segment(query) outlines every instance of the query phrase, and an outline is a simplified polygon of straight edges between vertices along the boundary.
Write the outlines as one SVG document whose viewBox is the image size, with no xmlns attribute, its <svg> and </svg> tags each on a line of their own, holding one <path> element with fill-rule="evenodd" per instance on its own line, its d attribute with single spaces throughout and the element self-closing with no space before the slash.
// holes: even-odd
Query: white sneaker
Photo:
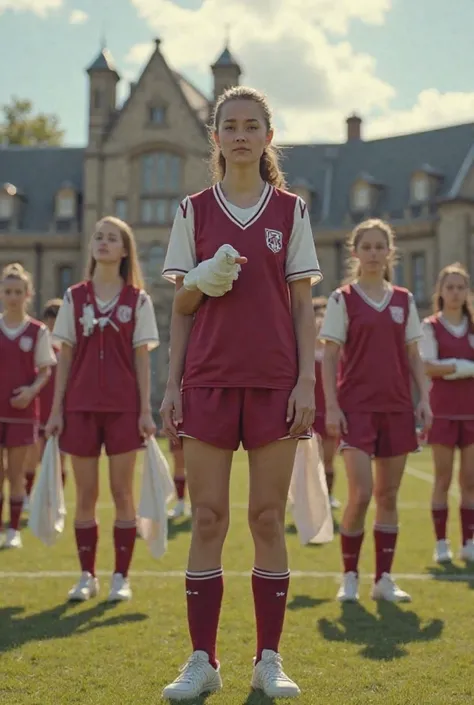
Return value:
<svg viewBox="0 0 474 705">
<path fill-rule="evenodd" d="M 127 601 L 132 598 L 132 592 L 129 580 L 119 573 L 115 573 L 112 577 L 111 585 L 109 594 L 107 598 L 108 602 L 116 602 Z"/>
<path fill-rule="evenodd" d="M 390 574 L 384 573 L 378 582 L 373 586 L 371 594 L 372 599 L 377 600 L 382 600 L 390 602 L 411 602 L 411 598 L 409 594 L 399 588 Z"/>
<path fill-rule="evenodd" d="M 262 652 L 262 658 L 254 667 L 251 684 L 252 688 L 262 690 L 266 696 L 270 698 L 283 697 L 290 698 L 300 695 L 300 689 L 284 672 L 282 668 L 282 658 L 279 654 L 271 650 L 264 649 Z"/>
<path fill-rule="evenodd" d="M 330 505 L 331 509 L 336 510 L 340 508 L 341 506 L 341 502 L 334 497 L 330 495 L 329 498 Z"/>
<path fill-rule="evenodd" d="M 436 544 L 433 556 L 433 560 L 439 564 L 448 563 L 452 562 L 453 556 L 450 546 L 449 540 L 445 539 L 441 539 L 436 542 Z"/>
<path fill-rule="evenodd" d="M 6 534 L 6 538 L 4 544 L 4 548 L 8 548 L 17 549 L 22 548 L 22 543 L 21 536 L 19 531 L 11 528 L 8 528 Z"/>
<path fill-rule="evenodd" d="M 341 585 L 337 594 L 336 599 L 341 602 L 357 602 L 359 599 L 359 594 L 358 589 L 359 581 L 357 573 L 351 571 L 343 574 Z"/>
<path fill-rule="evenodd" d="M 168 512 L 168 518 L 172 519 L 176 519 L 179 518 L 187 513 L 185 504 L 184 500 L 178 500 L 178 501 L 173 509 Z"/>
<path fill-rule="evenodd" d="M 461 548 L 460 555 L 460 559 L 466 562 L 474 562 L 474 540 L 470 540 Z"/>
<path fill-rule="evenodd" d="M 99 591 L 99 582 L 97 578 L 93 576 L 88 572 L 83 572 L 79 581 L 69 592 L 68 597 L 69 601 L 78 602 L 84 602 L 97 595 Z"/>
<path fill-rule="evenodd" d="M 216 670 L 209 664 L 209 657 L 207 653 L 203 651 L 195 651 L 188 660 L 184 666 L 180 669 L 181 673 L 172 683 L 165 687 L 162 694 L 164 698 L 178 701 L 196 698 L 205 693 L 209 693 L 217 691 L 222 688 L 222 680 L 220 674 L 220 665 Z"/>
</svg>

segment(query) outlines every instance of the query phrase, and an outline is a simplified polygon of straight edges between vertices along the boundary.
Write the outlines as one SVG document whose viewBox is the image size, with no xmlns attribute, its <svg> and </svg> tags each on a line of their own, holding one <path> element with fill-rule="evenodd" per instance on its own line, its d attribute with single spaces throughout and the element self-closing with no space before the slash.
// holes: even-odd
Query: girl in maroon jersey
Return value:
<svg viewBox="0 0 474 705">
<path fill-rule="evenodd" d="M 320 440 L 320 451 L 323 461 L 331 508 L 336 509 L 340 507 L 338 500 L 333 496 L 334 480 L 334 459 L 338 443 L 338 439 L 328 434 L 326 429 L 325 420 L 325 403 L 323 386 L 322 381 L 322 362 L 324 350 L 324 342 L 319 337 L 319 335 L 326 311 L 327 301 L 326 297 L 317 297 L 313 299 L 313 308 L 317 339 L 315 351 L 315 375 L 316 379 L 315 390 L 315 419 L 313 425 L 313 430 L 318 436 Z"/>
<path fill-rule="evenodd" d="M 257 627 L 257 649 L 252 685 L 272 697 L 298 695 L 299 687 L 283 673 L 278 648 L 283 625 L 289 581 L 284 525 L 285 509 L 298 438 L 307 437 L 314 418 L 314 355 L 315 339 L 310 285 L 321 278 L 306 203 L 284 190 L 284 181 L 272 143 L 271 113 L 263 96 L 254 90 L 238 87 L 225 92 L 216 105 L 214 125 L 214 187 L 183 200 L 174 223 L 163 275 L 175 282 L 176 290 L 171 325 L 171 352 L 169 380 L 162 408 L 164 427 L 171 438 L 183 437 L 189 495 L 192 509 L 192 538 L 186 581 L 188 617 L 193 653 L 179 678 L 164 689 L 164 696 L 171 699 L 193 698 L 222 686 L 216 654 L 216 640 L 223 589 L 221 557 L 229 522 L 229 480 L 233 454 L 242 442 L 248 451 L 250 471 L 249 522 L 256 552 L 252 580 Z"/>
<path fill-rule="evenodd" d="M 374 532 L 376 569 L 372 597 L 393 602 L 408 601 L 411 597 L 396 585 L 391 576 L 391 570 L 398 531 L 397 497 L 408 454 L 417 448 L 416 426 L 411 393 L 411 376 L 415 379 L 421 395 L 416 414 L 426 430 L 431 424 L 431 415 L 423 366 L 418 350 L 421 328 L 413 297 L 407 290 L 391 284 L 394 253 L 394 235 L 389 225 L 377 218 L 359 224 L 350 236 L 351 268 L 349 283 L 331 294 L 320 336 L 326 341 L 323 363 L 323 380 L 326 403 L 326 424 L 328 432 L 334 436 L 342 435 L 342 451 L 347 474 L 349 495 L 341 523 L 341 544 L 345 574 L 337 597 L 341 602 L 358 600 L 358 561 L 364 534 L 365 517 L 373 494 L 376 505 Z M 372 475 L 372 458 L 375 465 L 375 482 Z"/>
<path fill-rule="evenodd" d="M 432 498 L 432 515 L 436 538 L 434 558 L 438 563 L 451 562 L 452 554 L 446 531 L 448 515 L 448 494 L 452 479 L 455 450 L 460 449 L 460 468 L 459 475 L 460 495 L 460 513 L 462 540 L 460 556 L 463 561 L 474 562 L 474 332 L 474 313 L 469 299 L 470 285 L 468 273 L 459 263 L 445 267 L 439 274 L 433 300 L 433 315 L 423 322 L 424 337 L 420 347 L 425 364 L 425 372 L 431 380 L 430 399 L 434 417 L 433 425 L 428 435 L 428 442 L 431 446 L 435 471 L 435 480 Z"/>
<path fill-rule="evenodd" d="M 108 599 L 112 602 L 131 599 L 131 588 L 127 577 L 136 538 L 136 515 L 133 494 L 133 480 L 137 451 L 143 444 L 143 438 L 156 433 L 150 409 L 150 383 L 149 350 L 158 345 L 158 334 L 151 300 L 144 291 L 133 232 L 126 223 L 116 218 L 106 217 L 97 223 L 91 242 L 87 279 L 67 291 L 53 330 L 54 338 L 62 343 L 58 364 L 52 410 L 45 434 L 60 434 L 60 449 L 71 456 L 76 488 L 75 532 L 82 576 L 69 593 L 69 600 L 84 601 L 97 594 L 99 586 L 95 573 L 95 562 L 98 538 L 96 511 L 99 489 L 99 461 L 103 445 L 109 458 L 110 485 L 116 512 L 114 528 L 115 567 Z"/>
<path fill-rule="evenodd" d="M 3 313 L 0 317 L 0 487 L 3 487 L 3 452 L 6 448 L 7 467 L 6 472 L 10 487 L 10 524 L 4 546 L 10 548 L 21 548 L 20 519 L 24 498 L 24 468 L 28 450 L 37 443 L 39 416 L 38 394 L 50 376 L 50 369 L 56 362 L 47 331 L 43 324 L 27 315 L 27 307 L 33 292 L 31 277 L 20 264 L 11 264 L 3 270 L 1 289 Z M 0 528 L 2 519 L 3 495 L 0 494 Z"/>
<path fill-rule="evenodd" d="M 52 369 L 52 375 L 42 389 L 39 396 L 40 415 L 39 439 L 37 444 L 29 449 L 25 465 L 25 491 L 26 495 L 23 510 L 28 512 L 29 504 L 29 500 L 34 483 L 37 465 L 41 461 L 44 449 L 45 443 L 44 429 L 49 418 L 52 406 L 56 365 Z M 62 299 L 51 299 L 46 304 L 43 313 L 42 319 L 50 334 L 52 333 L 59 309 L 62 303 Z M 61 452 L 61 470 L 63 485 L 65 481 L 65 457 Z M 57 359 L 60 348 L 57 344 L 53 342 L 52 348 Z"/>
</svg>

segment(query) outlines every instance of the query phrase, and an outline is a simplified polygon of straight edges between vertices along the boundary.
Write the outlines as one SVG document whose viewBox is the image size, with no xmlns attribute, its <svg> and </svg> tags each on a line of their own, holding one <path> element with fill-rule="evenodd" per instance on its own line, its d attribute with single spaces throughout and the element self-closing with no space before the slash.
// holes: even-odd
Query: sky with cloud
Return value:
<svg viewBox="0 0 474 705">
<path fill-rule="evenodd" d="M 0 105 L 9 101 L 12 95 L 32 99 L 37 109 L 58 114 L 66 131 L 67 144 L 81 145 L 85 142 L 87 85 L 84 68 L 96 57 L 104 33 L 123 80 L 119 86 L 120 100 L 128 93 L 128 82 L 136 80 L 152 50 L 152 38 L 160 36 L 165 57 L 173 68 L 182 72 L 207 94 L 212 86 L 209 66 L 222 49 L 228 31 L 232 50 L 243 67 L 243 81 L 266 92 L 274 109 L 279 142 L 336 141 L 344 137 L 344 119 L 355 110 L 364 118 L 364 137 L 372 138 L 474 120 L 474 79 L 470 68 L 473 52 L 470 28 L 474 25 L 474 2 L 470 0 L 339 0 L 155 0 L 0 0 L 0 45 L 2 49 L 2 75 L 0 79 Z"/>
</svg>

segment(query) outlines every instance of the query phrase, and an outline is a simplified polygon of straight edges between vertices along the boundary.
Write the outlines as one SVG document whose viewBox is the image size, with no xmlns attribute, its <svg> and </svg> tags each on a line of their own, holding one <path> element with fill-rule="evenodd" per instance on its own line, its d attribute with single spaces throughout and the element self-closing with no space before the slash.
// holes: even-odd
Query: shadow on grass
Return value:
<svg viewBox="0 0 474 705">
<path fill-rule="evenodd" d="M 470 563 L 463 566 L 456 565 L 450 562 L 441 565 L 431 566 L 428 569 L 428 573 L 432 576 L 435 581 L 446 582 L 466 583 L 472 591 L 474 588 L 474 564 Z"/>
<path fill-rule="evenodd" d="M 322 599 L 314 598 L 310 596 L 306 595 L 295 595 L 291 601 L 287 605 L 287 609 L 294 611 L 302 609 L 308 609 L 319 606 L 327 603 L 331 601 L 328 599 Z"/>
<path fill-rule="evenodd" d="M 252 691 L 248 696 L 243 702 L 242 705 L 276 705 L 276 700 L 267 696 L 261 691 Z"/>
<path fill-rule="evenodd" d="M 172 519 L 168 521 L 168 538 L 169 540 L 174 538 L 180 534 L 191 532 L 192 522 L 191 516 L 177 520 Z"/>
<path fill-rule="evenodd" d="M 80 609 L 78 604 L 66 603 L 32 615 L 23 616 L 25 608 L 20 606 L 0 608 L 0 654 L 22 647 L 31 642 L 42 641 L 53 639 L 67 638 L 73 635 L 79 635 L 86 634 L 96 629 L 144 621 L 150 617 L 142 613 L 126 614 L 120 614 L 104 619 L 100 619 L 109 611 L 117 606 L 110 603 L 102 602 L 86 610 Z"/>
<path fill-rule="evenodd" d="M 319 619 L 319 630 L 324 639 L 333 642 L 350 643 L 363 646 L 359 654 L 365 658 L 377 661 L 389 661 L 407 656 L 409 652 L 406 647 L 411 643 L 428 642 L 441 638 L 444 627 L 444 621 L 437 619 L 433 620 L 423 626 L 416 612 L 401 609 L 396 603 L 380 602 L 377 606 L 377 615 L 367 612 L 363 605 L 346 603 L 341 606 L 341 617 L 333 622 L 323 619 Z"/>
</svg>

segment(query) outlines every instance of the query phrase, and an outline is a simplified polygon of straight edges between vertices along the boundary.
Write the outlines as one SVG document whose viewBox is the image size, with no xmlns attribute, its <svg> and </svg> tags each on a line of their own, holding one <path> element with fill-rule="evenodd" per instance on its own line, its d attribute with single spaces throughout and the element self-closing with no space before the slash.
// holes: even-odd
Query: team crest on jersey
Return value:
<svg viewBox="0 0 474 705">
<path fill-rule="evenodd" d="M 390 306 L 390 311 L 392 318 L 395 323 L 402 324 L 404 323 L 404 311 L 403 307 L 395 306 Z"/>
<path fill-rule="evenodd" d="M 468 340 L 471 347 L 474 348 L 474 335 L 470 334 L 469 336 L 468 334 Z"/>
<path fill-rule="evenodd" d="M 118 307 L 117 314 L 118 321 L 124 324 L 130 322 L 130 321 L 132 317 L 132 311 L 131 307 L 126 305 L 123 305 Z"/>
<path fill-rule="evenodd" d="M 283 243 L 283 237 L 282 232 L 271 229 L 265 229 L 267 247 L 275 254 L 281 251 Z"/>
<path fill-rule="evenodd" d="M 33 340 L 31 337 L 27 336 L 22 336 L 19 341 L 19 345 L 20 349 L 24 352 L 28 352 L 32 350 L 33 344 Z"/>
</svg>

